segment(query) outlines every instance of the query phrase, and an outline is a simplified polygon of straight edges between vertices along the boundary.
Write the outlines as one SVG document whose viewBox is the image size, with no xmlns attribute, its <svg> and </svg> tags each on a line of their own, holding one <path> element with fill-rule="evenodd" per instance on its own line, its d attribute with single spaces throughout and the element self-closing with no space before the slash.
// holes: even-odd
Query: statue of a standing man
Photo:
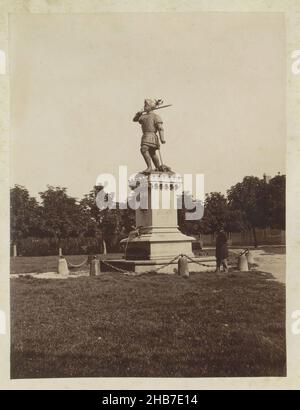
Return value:
<svg viewBox="0 0 300 410">
<path fill-rule="evenodd" d="M 134 122 L 139 122 L 141 125 L 143 134 L 141 141 L 141 148 L 140 150 L 147 165 L 147 169 L 142 172 L 146 173 L 150 173 L 152 170 L 152 166 L 151 159 L 157 171 L 161 165 L 158 157 L 156 152 L 160 146 L 159 139 L 162 144 L 166 143 L 165 142 L 164 135 L 163 122 L 159 115 L 153 112 L 153 109 L 157 107 L 157 103 L 150 99 L 145 99 L 144 104 L 144 111 L 137 112 L 133 119 Z M 157 132 L 160 136 L 158 138 Z"/>
</svg>

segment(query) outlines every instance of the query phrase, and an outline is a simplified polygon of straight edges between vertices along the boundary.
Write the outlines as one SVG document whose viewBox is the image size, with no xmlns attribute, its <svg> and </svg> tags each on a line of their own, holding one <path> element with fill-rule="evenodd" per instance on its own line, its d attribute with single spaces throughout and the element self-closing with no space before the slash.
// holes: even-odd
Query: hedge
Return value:
<svg viewBox="0 0 300 410">
<path fill-rule="evenodd" d="M 96 253 L 94 254 L 103 253 L 103 248 L 102 241 L 96 238 L 65 238 L 60 240 L 59 245 L 54 238 L 36 238 L 30 237 L 28 238 L 22 239 L 17 242 L 17 252 L 18 256 L 45 256 L 58 255 L 59 247 L 63 248 L 62 249 L 62 253 L 66 255 L 87 254 Z M 13 254 L 13 244 L 11 244 L 11 257 Z M 108 251 L 111 251 L 111 246 L 107 245 Z"/>
</svg>

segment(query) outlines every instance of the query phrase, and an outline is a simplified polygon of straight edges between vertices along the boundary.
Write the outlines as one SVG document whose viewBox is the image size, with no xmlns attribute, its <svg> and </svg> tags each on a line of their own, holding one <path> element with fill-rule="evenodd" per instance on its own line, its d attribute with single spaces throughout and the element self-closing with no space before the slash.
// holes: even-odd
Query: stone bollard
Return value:
<svg viewBox="0 0 300 410">
<path fill-rule="evenodd" d="M 255 262 L 254 260 L 253 253 L 249 251 L 248 252 L 246 255 L 248 263 L 249 264 L 254 264 Z"/>
<path fill-rule="evenodd" d="M 58 261 L 58 274 L 64 275 L 68 275 L 69 273 L 69 271 L 66 259 L 62 257 L 60 257 Z"/>
<path fill-rule="evenodd" d="M 97 259 L 95 255 L 94 257 L 90 262 L 90 276 L 96 276 L 100 274 L 100 263 L 98 259 Z"/>
<path fill-rule="evenodd" d="M 62 252 L 62 248 L 59 248 L 59 257 L 62 257 L 63 256 Z"/>
<path fill-rule="evenodd" d="M 238 263 L 238 269 L 241 271 L 249 271 L 247 258 L 245 254 L 243 254 L 239 256 Z"/>
<path fill-rule="evenodd" d="M 183 277 L 187 278 L 189 277 L 189 273 L 188 260 L 185 255 L 181 255 L 178 260 L 178 274 Z"/>
</svg>

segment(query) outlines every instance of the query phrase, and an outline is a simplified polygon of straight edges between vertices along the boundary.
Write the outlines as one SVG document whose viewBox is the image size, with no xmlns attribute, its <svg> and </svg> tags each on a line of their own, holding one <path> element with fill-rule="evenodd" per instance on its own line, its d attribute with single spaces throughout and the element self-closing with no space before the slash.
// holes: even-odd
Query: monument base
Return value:
<svg viewBox="0 0 300 410">
<path fill-rule="evenodd" d="M 141 235 L 132 238 L 128 238 L 121 241 L 125 249 L 125 260 L 150 260 L 159 261 L 157 260 L 169 261 L 179 254 L 185 254 L 193 258 L 192 247 L 191 245 L 194 239 L 181 233 L 177 227 L 166 227 L 162 228 L 140 228 Z"/>
<path fill-rule="evenodd" d="M 181 176 L 172 172 L 152 172 L 147 175 L 136 174 L 129 183 L 130 187 L 138 192 L 139 202 L 131 202 L 135 207 L 136 229 L 129 233 L 129 237 L 120 241 L 124 251 L 124 259 L 101 261 L 101 271 L 126 271 L 138 274 L 149 272 L 153 272 L 173 274 L 178 271 L 178 255 L 185 255 L 194 260 L 189 262 L 189 270 L 193 272 L 210 271 L 215 270 L 215 258 L 206 256 L 196 257 L 192 250 L 192 244 L 196 239 L 186 235 L 179 230 L 178 221 L 178 209 L 182 209 L 183 189 L 183 182 Z"/>
<path fill-rule="evenodd" d="M 100 266 L 101 272 L 118 272 L 118 269 L 138 274 L 148 273 L 155 272 L 159 269 L 157 273 L 170 274 L 178 274 L 178 259 L 170 264 L 168 264 L 170 260 L 155 259 L 147 260 L 136 260 L 116 259 L 114 260 L 107 260 L 108 265 L 104 260 L 100 260 Z M 215 271 L 216 267 L 216 261 L 215 257 L 211 256 L 193 257 L 194 262 L 188 262 L 190 272 L 210 272 Z M 205 264 L 200 266 L 198 263 Z"/>
</svg>

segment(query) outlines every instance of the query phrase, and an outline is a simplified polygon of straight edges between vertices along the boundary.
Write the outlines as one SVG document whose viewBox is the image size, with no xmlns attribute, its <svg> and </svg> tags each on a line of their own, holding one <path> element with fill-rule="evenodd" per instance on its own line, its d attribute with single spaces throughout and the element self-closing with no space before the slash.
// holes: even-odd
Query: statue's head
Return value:
<svg viewBox="0 0 300 410">
<path fill-rule="evenodd" d="M 152 109 L 156 107 L 156 102 L 154 100 L 150 99 L 145 99 L 144 102 L 144 110 L 148 112 L 152 110 Z"/>
</svg>

